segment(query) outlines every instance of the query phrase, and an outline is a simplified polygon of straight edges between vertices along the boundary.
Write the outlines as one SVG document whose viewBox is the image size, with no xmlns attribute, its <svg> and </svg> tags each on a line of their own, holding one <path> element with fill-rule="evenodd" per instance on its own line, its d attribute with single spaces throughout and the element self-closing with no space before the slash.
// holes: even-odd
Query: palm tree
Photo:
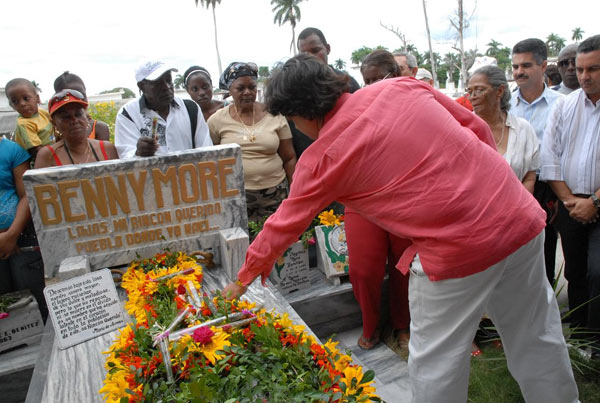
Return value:
<svg viewBox="0 0 600 403">
<path fill-rule="evenodd" d="M 275 12 L 274 23 L 276 23 L 280 26 L 288 22 L 289 22 L 292 28 L 292 40 L 290 46 L 290 52 L 292 49 L 295 56 L 297 53 L 295 31 L 296 23 L 300 21 L 301 15 L 299 4 L 304 0 L 271 0 L 271 5 L 275 5 L 271 11 Z"/>
<path fill-rule="evenodd" d="M 215 47 L 217 55 L 217 60 L 218 64 L 219 74 L 220 76 L 222 73 L 222 66 L 221 61 L 218 44 L 217 31 L 216 17 L 215 10 L 216 4 L 220 4 L 221 0 L 194 0 L 197 7 L 199 2 L 203 7 L 209 8 L 209 6 L 212 6 L 213 22 L 214 29 Z"/>
<path fill-rule="evenodd" d="M 175 77 L 175 79 L 173 81 L 174 86 L 176 89 L 180 89 L 183 88 L 184 82 L 184 78 L 181 74 L 177 74 Z"/>
<path fill-rule="evenodd" d="M 429 26 L 425 0 L 422 0 L 423 9 L 424 13 L 426 29 L 428 41 L 429 51 L 429 57 L 431 64 L 431 69 L 434 85 L 438 86 L 437 77 L 436 61 L 434 55 L 431 43 L 431 38 Z"/>
<path fill-rule="evenodd" d="M 572 30 L 572 40 L 574 41 L 578 41 L 582 39 L 584 31 L 579 27 L 576 27 L 576 28 Z"/>
<path fill-rule="evenodd" d="M 344 70 L 346 65 L 346 63 L 342 58 L 335 60 L 334 65 L 335 68 L 339 70 Z"/>
<path fill-rule="evenodd" d="M 546 39 L 546 43 L 550 52 L 551 57 L 552 56 L 556 56 L 565 45 L 566 44 L 566 40 L 558 35 L 553 33 L 551 33 Z"/>
<path fill-rule="evenodd" d="M 502 45 L 503 44 L 493 39 L 491 39 L 491 41 L 487 44 L 488 48 L 485 52 L 486 56 L 496 57 L 500 50 Z"/>
</svg>

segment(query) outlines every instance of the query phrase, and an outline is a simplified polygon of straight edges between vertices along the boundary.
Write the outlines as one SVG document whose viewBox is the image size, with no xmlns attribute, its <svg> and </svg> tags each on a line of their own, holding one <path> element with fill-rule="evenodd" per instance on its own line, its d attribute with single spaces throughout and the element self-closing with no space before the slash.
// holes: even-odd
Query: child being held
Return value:
<svg viewBox="0 0 600 403">
<path fill-rule="evenodd" d="M 53 129 L 48 112 L 37 107 L 41 103 L 36 89 L 30 81 L 23 78 L 16 78 L 9 81 L 4 88 L 10 105 L 19 115 L 17 122 L 14 141 L 28 151 L 33 161 L 40 147 L 54 143 L 53 133 Z"/>
</svg>

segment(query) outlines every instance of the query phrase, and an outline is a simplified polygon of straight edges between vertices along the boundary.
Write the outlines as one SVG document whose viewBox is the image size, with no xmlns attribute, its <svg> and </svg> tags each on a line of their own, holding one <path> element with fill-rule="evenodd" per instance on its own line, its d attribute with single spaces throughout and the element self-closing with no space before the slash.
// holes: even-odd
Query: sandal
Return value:
<svg viewBox="0 0 600 403">
<path fill-rule="evenodd" d="M 358 340 L 357 344 L 360 348 L 364 350 L 368 350 L 372 349 L 379 343 L 380 339 L 378 335 L 374 335 L 374 336 L 370 338 L 366 338 L 363 334 Z"/>
</svg>

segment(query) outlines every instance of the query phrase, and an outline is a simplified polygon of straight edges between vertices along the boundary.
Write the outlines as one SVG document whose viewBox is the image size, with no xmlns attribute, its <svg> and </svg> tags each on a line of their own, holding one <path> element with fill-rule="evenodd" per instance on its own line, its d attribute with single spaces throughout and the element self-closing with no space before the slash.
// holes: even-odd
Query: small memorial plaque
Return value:
<svg viewBox="0 0 600 403">
<path fill-rule="evenodd" d="M 327 278 L 337 277 L 347 275 L 349 266 L 348 253 L 344 223 L 333 226 L 319 226 L 315 227 L 315 233 L 317 241 L 317 256 L 318 266 L 325 274 Z"/>
<path fill-rule="evenodd" d="M 112 331 L 125 325 L 125 319 L 119 298 L 109 268 L 70 279 L 45 288 L 44 292 L 60 349 L 64 349 Z"/>
<path fill-rule="evenodd" d="M 300 289 L 307 288 L 310 284 L 309 273 L 308 254 L 301 241 L 298 241 L 288 248 L 282 257 L 277 260 L 271 273 L 270 279 L 284 295 Z"/>
</svg>

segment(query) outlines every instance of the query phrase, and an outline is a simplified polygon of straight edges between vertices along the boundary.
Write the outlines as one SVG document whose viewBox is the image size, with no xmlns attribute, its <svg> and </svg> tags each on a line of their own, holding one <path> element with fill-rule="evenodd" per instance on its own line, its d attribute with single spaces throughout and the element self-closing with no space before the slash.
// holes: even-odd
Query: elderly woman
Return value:
<svg viewBox="0 0 600 403">
<path fill-rule="evenodd" d="M 224 102 L 213 99 L 213 86 L 210 73 L 204 68 L 199 66 L 192 66 L 184 72 L 184 85 L 192 100 L 193 100 L 200 106 L 205 120 L 208 121 L 209 117 L 224 106 Z"/>
<path fill-rule="evenodd" d="M 490 129 L 484 121 L 429 85 L 413 79 L 397 78 L 378 82 L 352 94 L 346 94 L 347 78 L 340 77 L 313 57 L 301 54 L 288 60 L 280 71 L 271 77 L 265 98 L 270 113 L 287 115 L 305 133 L 316 140 L 304 153 L 297 166 L 289 196 L 266 222 L 263 229 L 248 249 L 245 261 L 234 282 L 225 287 L 224 296 L 239 296 L 259 276 L 266 279 L 275 261 L 306 228 L 317 212 L 333 200 L 337 200 L 398 237 L 410 239 L 412 243 L 395 266 L 405 273 L 411 271 L 409 292 L 411 315 L 410 357 L 408 365 L 414 402 L 463 402 L 467 400 L 470 346 L 483 312 L 487 311 L 501 334 L 510 368 L 527 400 L 550 402 L 577 402 L 578 394 L 562 330 L 558 306 L 545 276 L 543 249 L 544 212 L 495 149 Z M 409 266 L 417 252 L 423 265 Z M 540 362 L 545 370 L 539 371 Z"/>
<path fill-rule="evenodd" d="M 23 182 L 23 175 L 29 167 L 30 154 L 17 144 L 5 138 L 0 137 L 0 294 L 26 289 L 30 290 L 36 299 L 45 322 L 48 312 L 43 292 L 45 286 L 43 264 L 36 237 L 31 220 L 31 216 Z M 31 250 L 26 251 L 19 248 L 26 248 Z"/>
<path fill-rule="evenodd" d="M 393 264 L 399 260 L 401 255 L 410 244 L 409 240 L 397 237 L 362 216 L 350 208 L 345 209 L 345 227 L 348 245 L 349 261 L 349 274 L 355 297 L 361 307 L 363 326 L 363 332 L 357 343 L 362 349 L 370 349 L 376 346 L 381 338 L 378 326 L 380 318 L 382 287 L 386 271 L 386 261 L 391 262 L 392 268 L 389 272 L 389 300 L 390 318 L 393 335 L 403 350 L 408 350 L 410 317 L 408 305 L 408 276 L 393 268 Z M 366 86 L 385 79 L 400 76 L 400 69 L 392 54 L 385 50 L 375 50 L 363 60 L 360 70 Z"/>
<path fill-rule="evenodd" d="M 71 89 L 66 89 L 53 95 L 47 104 L 53 126 L 61 135 L 61 140 L 54 144 L 43 147 L 38 153 L 35 164 L 36 168 L 93 162 L 118 158 L 116 148 L 112 143 L 88 138 L 88 118 L 86 112 L 88 103 L 81 92 Z"/>
<path fill-rule="evenodd" d="M 487 123 L 492 131 L 497 150 L 509 164 L 518 178 L 532 195 L 536 178 L 536 171 L 539 167 L 539 144 L 533 127 L 525 120 L 509 113 L 511 95 L 504 72 L 496 66 L 490 65 L 476 70 L 469 79 L 468 86 L 466 90 L 468 94 L 475 113 Z"/>
<path fill-rule="evenodd" d="M 293 147 L 291 134 L 286 119 L 280 115 L 273 115 L 267 112 L 264 105 L 256 101 L 257 91 L 257 66 L 252 63 L 233 62 L 227 67 L 220 78 L 219 87 L 229 92 L 233 99 L 233 103 L 213 114 L 207 122 L 214 145 L 236 143 L 241 146 L 248 215 L 249 221 L 257 221 L 274 213 L 278 206 L 288 196 L 288 187 L 291 182 L 296 162 L 296 157 Z"/>
</svg>

